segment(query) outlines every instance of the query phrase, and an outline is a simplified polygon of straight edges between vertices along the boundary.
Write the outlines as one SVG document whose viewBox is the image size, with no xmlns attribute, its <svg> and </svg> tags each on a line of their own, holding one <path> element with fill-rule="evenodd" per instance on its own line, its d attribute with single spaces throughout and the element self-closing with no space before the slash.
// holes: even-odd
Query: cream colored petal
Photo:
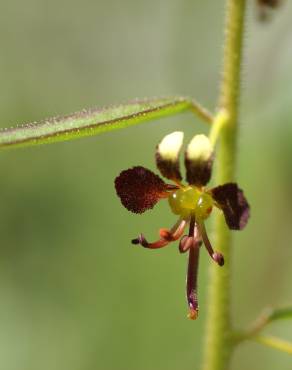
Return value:
<svg viewBox="0 0 292 370">
<path fill-rule="evenodd" d="M 213 153 L 213 148 L 210 141 L 208 137 L 202 134 L 198 135 L 195 135 L 188 145 L 186 152 L 186 154 L 189 160 L 200 161 L 208 161 L 211 157 Z"/>
<path fill-rule="evenodd" d="M 165 160 L 175 161 L 178 159 L 179 153 L 182 147 L 184 135 L 184 133 L 179 131 L 177 131 L 172 133 L 165 136 L 159 144 L 157 148 L 157 151 L 162 159 Z"/>
<path fill-rule="evenodd" d="M 182 147 L 184 134 L 181 132 L 177 131 L 170 134 L 166 135 L 158 145 L 156 152 L 156 163 L 158 168 L 162 174 L 164 176 L 169 179 L 176 181 L 182 180 L 179 169 L 179 154 Z"/>
</svg>

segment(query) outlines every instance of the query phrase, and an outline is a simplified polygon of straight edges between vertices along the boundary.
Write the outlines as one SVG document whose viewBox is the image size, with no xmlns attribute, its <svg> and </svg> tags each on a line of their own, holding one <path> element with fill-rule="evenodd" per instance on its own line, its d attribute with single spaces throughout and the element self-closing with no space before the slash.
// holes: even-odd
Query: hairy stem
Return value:
<svg viewBox="0 0 292 370">
<path fill-rule="evenodd" d="M 232 181 L 234 177 L 235 167 L 238 114 L 238 109 L 242 52 L 244 17 L 246 0 L 227 0 L 226 35 L 224 54 L 223 75 L 220 98 L 220 112 L 224 111 L 224 122 L 220 124 L 220 135 L 217 136 L 220 140 L 217 157 L 218 164 L 215 178 L 216 184 L 221 184 Z M 222 214 L 217 214 L 215 221 L 215 240 L 216 246 L 223 253 L 226 262 L 223 269 L 213 264 L 211 265 L 207 323 L 206 334 L 206 340 L 204 364 L 204 370 L 228 370 L 233 349 L 230 307 L 231 254 L 231 236 L 229 231 L 226 226 Z"/>
</svg>

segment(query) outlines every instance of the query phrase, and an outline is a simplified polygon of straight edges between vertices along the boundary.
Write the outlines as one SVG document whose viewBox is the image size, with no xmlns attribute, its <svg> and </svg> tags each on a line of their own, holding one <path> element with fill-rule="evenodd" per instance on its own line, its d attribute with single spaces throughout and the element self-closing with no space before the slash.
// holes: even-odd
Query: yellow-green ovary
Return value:
<svg viewBox="0 0 292 370">
<path fill-rule="evenodd" d="M 179 215 L 183 217 L 188 217 L 193 212 L 197 218 L 204 219 L 208 217 L 212 209 L 213 203 L 213 199 L 208 193 L 202 192 L 194 187 L 190 186 L 188 187 L 182 188 L 171 194 L 168 199 L 169 200 L 169 204 L 173 213 Z"/>
</svg>

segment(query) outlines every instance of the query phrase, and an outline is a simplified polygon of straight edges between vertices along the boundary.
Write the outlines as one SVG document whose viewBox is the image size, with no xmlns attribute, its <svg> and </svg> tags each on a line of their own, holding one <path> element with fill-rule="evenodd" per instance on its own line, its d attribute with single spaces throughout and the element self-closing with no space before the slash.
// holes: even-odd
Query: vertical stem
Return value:
<svg viewBox="0 0 292 370">
<path fill-rule="evenodd" d="M 226 35 L 224 52 L 223 75 L 220 98 L 220 111 L 224 113 L 225 121 L 220 130 L 220 143 L 217 156 L 217 169 L 215 177 L 216 184 L 222 184 L 233 180 L 235 168 L 239 94 L 243 36 L 244 17 L 246 0 L 226 0 L 227 4 L 226 23 Z M 215 220 L 215 240 L 216 246 L 223 253 L 226 262 L 223 269 L 212 263 L 210 274 L 210 281 L 206 335 L 206 340 L 204 364 L 204 370 L 228 370 L 233 348 L 231 340 L 230 294 L 231 264 L 231 235 L 225 224 L 223 216 L 218 214 Z"/>
</svg>

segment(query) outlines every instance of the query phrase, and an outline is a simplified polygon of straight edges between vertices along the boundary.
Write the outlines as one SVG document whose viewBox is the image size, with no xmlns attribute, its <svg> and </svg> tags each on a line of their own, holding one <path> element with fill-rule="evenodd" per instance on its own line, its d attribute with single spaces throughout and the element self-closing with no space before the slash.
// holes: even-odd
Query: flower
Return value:
<svg viewBox="0 0 292 370">
<path fill-rule="evenodd" d="M 249 218 L 249 205 L 242 191 L 236 183 L 228 183 L 209 189 L 205 188 L 211 177 L 214 154 L 210 141 L 205 135 L 195 135 L 187 147 L 185 154 L 185 161 L 187 185 L 183 185 L 179 165 L 179 155 L 183 142 L 183 132 L 173 132 L 163 138 L 156 148 L 156 164 L 162 175 L 173 182 L 168 185 L 156 174 L 142 166 L 138 166 L 122 171 L 115 181 L 116 192 L 125 208 L 132 212 L 140 214 L 152 208 L 160 199 L 168 199 L 171 211 L 180 218 L 171 229 L 162 228 L 159 232 L 159 240 L 149 243 L 143 234 L 132 240 L 132 244 L 139 244 L 145 248 L 154 249 L 162 248 L 172 242 L 180 239 L 179 248 L 180 253 L 189 252 L 186 289 L 187 300 L 189 308 L 189 318 L 196 319 L 198 315 L 197 280 L 198 265 L 200 246 L 204 244 L 211 258 L 220 266 L 224 266 L 224 257 L 220 252 L 214 251 L 206 231 L 204 222 L 210 215 L 215 206 L 223 212 L 227 226 L 234 230 L 240 230 L 244 228 Z M 188 235 L 183 235 L 187 224 L 189 226 Z"/>
</svg>

